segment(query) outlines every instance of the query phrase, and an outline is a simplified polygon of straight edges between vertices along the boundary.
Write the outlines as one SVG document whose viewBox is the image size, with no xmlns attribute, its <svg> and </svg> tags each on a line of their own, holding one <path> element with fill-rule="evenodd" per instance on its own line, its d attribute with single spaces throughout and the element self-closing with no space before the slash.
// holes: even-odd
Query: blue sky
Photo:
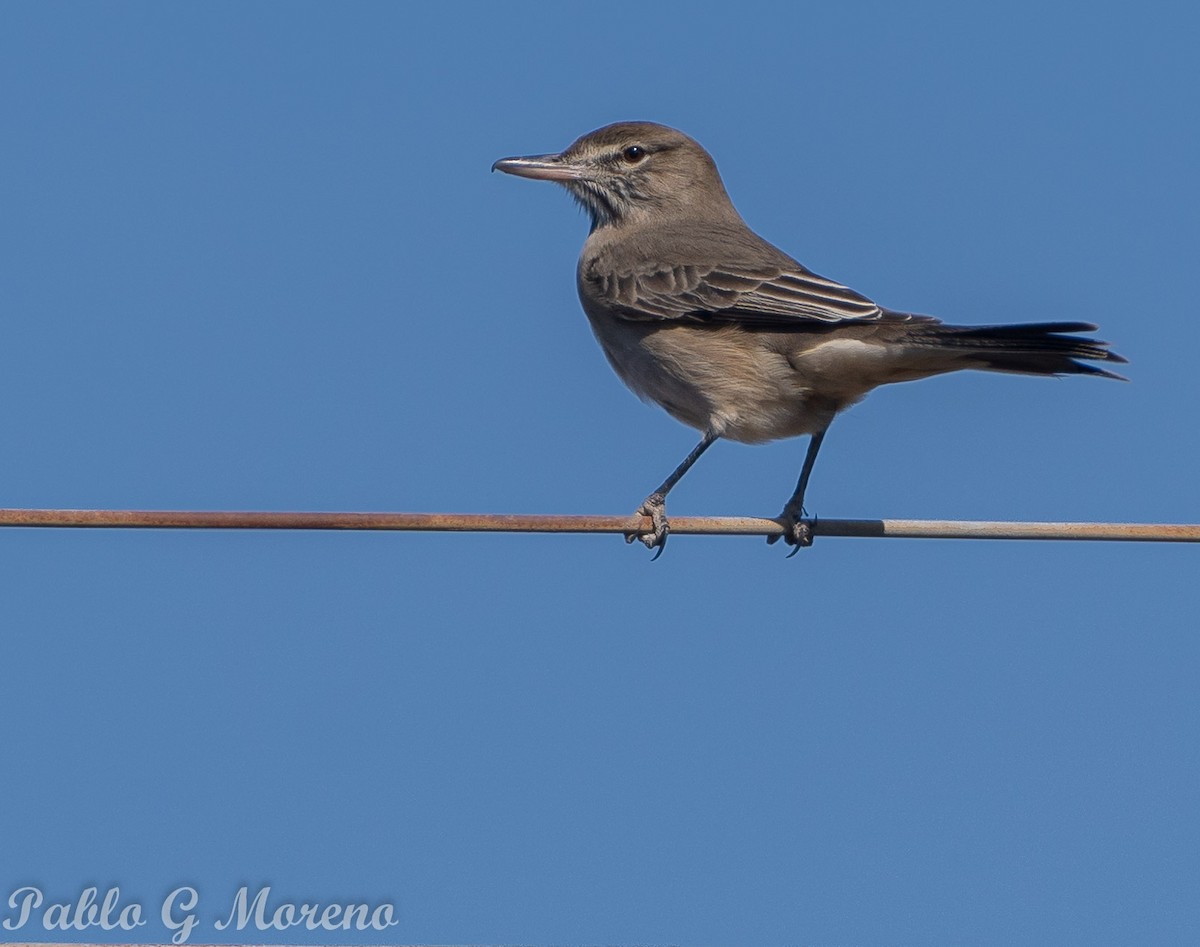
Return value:
<svg viewBox="0 0 1200 947">
<path fill-rule="evenodd" d="M 653 119 L 687 130 L 714 153 L 736 205 L 752 226 L 813 268 L 888 305 L 966 323 L 1084 319 L 1128 359 L 1131 384 L 964 374 L 881 390 L 834 423 L 809 489 L 809 510 L 827 517 L 1200 521 L 1194 274 L 1200 244 L 1197 13 L 1186 4 L 738 4 L 729 8 L 612 3 L 597 5 L 7 4 L 0 15 L 0 393 L 6 433 L 0 506 L 630 513 L 694 443 L 694 434 L 627 393 L 606 366 L 575 300 L 573 267 L 587 224 L 560 189 L 487 173 L 498 156 L 551 151 L 614 119 Z M 759 539 L 677 537 L 659 562 L 616 537 L 5 530 L 0 535 L 4 638 L 0 700 L 0 900 L 27 885 L 62 903 L 92 884 L 146 908 L 138 931 L 0 931 L 5 940 L 166 941 L 156 910 L 172 888 L 194 886 L 202 904 L 193 942 L 842 944 L 1194 942 L 1200 934 L 1200 782 L 1196 549 L 1184 546 L 823 540 L 791 560 Z M 671 495 L 674 513 L 775 515 L 796 481 L 803 441 L 760 447 L 717 444 Z M 242 884 L 282 901 L 395 903 L 397 924 L 385 933 L 216 931 Z"/>
</svg>

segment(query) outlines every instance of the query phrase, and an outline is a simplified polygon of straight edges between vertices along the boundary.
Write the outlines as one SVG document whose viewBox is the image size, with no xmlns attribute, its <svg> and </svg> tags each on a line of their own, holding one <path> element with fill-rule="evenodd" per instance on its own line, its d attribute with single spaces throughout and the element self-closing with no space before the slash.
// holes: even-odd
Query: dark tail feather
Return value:
<svg viewBox="0 0 1200 947">
<path fill-rule="evenodd" d="M 1071 334 L 1096 331 L 1097 325 L 1076 322 L 1059 322 L 970 327 L 937 324 L 928 326 L 927 342 L 940 348 L 961 349 L 963 357 L 979 364 L 973 367 L 997 371 L 1047 375 L 1084 374 L 1126 380 L 1123 376 L 1087 362 L 1126 363 L 1126 359 L 1108 349 L 1108 343 Z"/>
</svg>

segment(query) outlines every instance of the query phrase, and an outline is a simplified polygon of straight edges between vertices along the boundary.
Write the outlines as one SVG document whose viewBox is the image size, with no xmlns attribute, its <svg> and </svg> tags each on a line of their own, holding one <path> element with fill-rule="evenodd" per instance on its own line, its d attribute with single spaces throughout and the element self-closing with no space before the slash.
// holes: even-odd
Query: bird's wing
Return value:
<svg viewBox="0 0 1200 947">
<path fill-rule="evenodd" d="M 626 319 L 634 321 L 680 321 L 705 324 L 736 324 L 750 327 L 783 329 L 836 323 L 880 320 L 884 311 L 871 300 L 837 282 L 816 275 L 797 263 L 785 268 L 778 266 L 704 266 L 684 265 L 623 273 L 590 273 L 587 278 L 593 292 Z"/>
</svg>

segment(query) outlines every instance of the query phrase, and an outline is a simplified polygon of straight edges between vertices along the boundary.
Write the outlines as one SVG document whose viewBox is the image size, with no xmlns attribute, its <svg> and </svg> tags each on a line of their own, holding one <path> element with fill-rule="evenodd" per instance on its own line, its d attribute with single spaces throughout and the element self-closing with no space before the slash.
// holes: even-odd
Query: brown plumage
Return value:
<svg viewBox="0 0 1200 947">
<path fill-rule="evenodd" d="M 664 497 L 707 447 L 720 437 L 751 443 L 807 434 L 812 438 L 797 488 L 781 514 L 787 542 L 798 547 L 811 543 L 811 532 L 802 520 L 804 491 L 822 439 L 834 416 L 879 386 L 967 368 L 1042 375 L 1085 374 L 1122 377 L 1090 362 L 1125 362 L 1102 342 L 1074 335 L 1096 329 L 1091 323 L 1063 322 L 974 327 L 947 325 L 932 317 L 886 310 L 854 290 L 815 274 L 752 231 L 732 206 L 712 157 L 689 136 L 658 124 L 635 122 L 610 125 L 585 135 L 560 154 L 501 159 L 492 169 L 562 183 L 591 216 L 591 228 L 577 270 L 579 297 L 599 342 L 616 372 L 636 394 L 660 405 L 680 421 L 703 432 L 703 440 L 638 510 L 654 524 L 640 539 L 661 552 L 669 531 Z"/>
</svg>

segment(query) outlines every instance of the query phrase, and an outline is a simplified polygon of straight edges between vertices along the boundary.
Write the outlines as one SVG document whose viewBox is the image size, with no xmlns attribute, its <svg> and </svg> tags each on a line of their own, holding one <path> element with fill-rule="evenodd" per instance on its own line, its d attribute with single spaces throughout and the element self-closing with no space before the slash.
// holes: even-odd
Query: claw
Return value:
<svg viewBox="0 0 1200 947">
<path fill-rule="evenodd" d="M 803 507 L 799 509 L 785 508 L 778 518 L 783 528 L 783 535 L 772 535 L 767 538 L 768 544 L 773 544 L 782 538 L 787 544 L 794 547 L 786 558 L 790 558 L 796 554 L 800 548 L 811 546 L 813 542 L 813 533 L 810 523 L 805 520 L 806 512 Z"/>
<path fill-rule="evenodd" d="M 652 530 L 645 532 L 631 532 L 625 534 L 626 542 L 631 544 L 635 539 L 639 540 L 650 549 L 657 550 L 651 561 L 656 560 L 663 552 L 668 538 L 670 526 L 665 513 L 665 499 L 662 494 L 656 493 L 648 496 L 638 510 L 637 515 L 649 518 L 652 523 Z"/>
</svg>

